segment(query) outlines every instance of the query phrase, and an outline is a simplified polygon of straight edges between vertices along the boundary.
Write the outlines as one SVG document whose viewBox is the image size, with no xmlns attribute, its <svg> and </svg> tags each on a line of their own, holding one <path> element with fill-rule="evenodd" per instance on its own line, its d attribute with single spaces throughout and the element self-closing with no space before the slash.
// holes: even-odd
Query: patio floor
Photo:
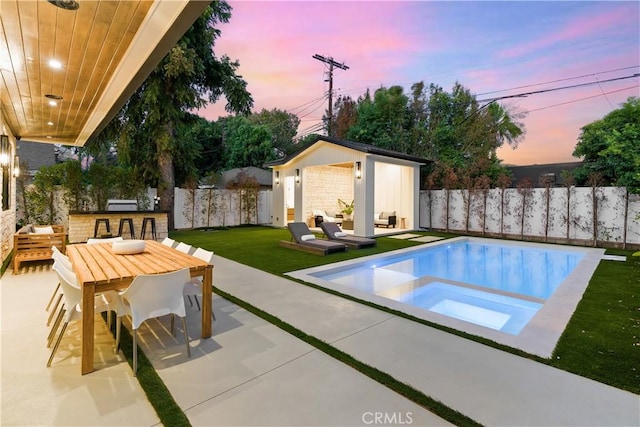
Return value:
<svg viewBox="0 0 640 427">
<path fill-rule="evenodd" d="M 627 426 L 640 425 L 640 397 L 524 358 L 519 357 L 275 276 L 216 256 L 213 280 L 217 287 L 346 352 L 361 361 L 383 371 L 485 425 L 570 425 Z M 194 426 L 207 425 L 283 426 L 288 425 L 369 425 L 377 412 L 395 418 L 397 424 L 444 425 L 448 423 L 361 374 L 237 306 L 216 296 L 213 303 L 217 318 L 212 339 L 199 340 L 199 312 L 190 307 L 188 316 L 193 356 L 187 360 L 179 332 L 172 338 L 163 319 L 141 330 L 140 344 L 175 399 Z M 69 333 L 51 368 L 45 368 L 48 352 L 45 343 L 47 314 L 44 309 L 56 279 L 46 266 L 26 274 L 4 274 L 0 288 L 2 331 L 2 389 L 1 425 L 155 425 L 159 422 L 122 356 L 113 354 L 113 340 L 102 326 L 99 331 L 95 363 L 101 369 L 89 375 L 80 376 L 78 335 Z"/>
</svg>

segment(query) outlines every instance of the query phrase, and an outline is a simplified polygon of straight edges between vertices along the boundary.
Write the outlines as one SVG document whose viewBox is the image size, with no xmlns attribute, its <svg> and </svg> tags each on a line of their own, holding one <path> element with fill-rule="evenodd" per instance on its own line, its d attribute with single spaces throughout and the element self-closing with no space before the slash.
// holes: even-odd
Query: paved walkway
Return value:
<svg viewBox="0 0 640 427">
<path fill-rule="evenodd" d="M 381 370 L 421 391 L 427 395 L 487 426 L 640 426 L 640 396 L 624 391 L 468 340 L 278 277 L 218 257 L 215 261 L 214 282 L 217 287 L 350 354 L 357 359 Z"/>
</svg>

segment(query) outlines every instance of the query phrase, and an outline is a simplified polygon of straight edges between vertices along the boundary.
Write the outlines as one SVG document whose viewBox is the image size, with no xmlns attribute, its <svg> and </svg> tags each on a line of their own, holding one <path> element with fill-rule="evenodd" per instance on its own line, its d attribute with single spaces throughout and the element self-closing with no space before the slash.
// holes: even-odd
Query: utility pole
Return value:
<svg viewBox="0 0 640 427">
<path fill-rule="evenodd" d="M 329 65 L 328 77 L 329 87 L 328 100 L 329 104 L 328 111 L 327 134 L 328 136 L 332 136 L 331 134 L 332 108 L 333 77 L 333 68 L 336 67 L 346 71 L 350 68 L 343 63 L 339 63 L 334 61 L 332 57 L 327 58 L 318 54 L 314 54 L 313 58 L 318 60 Z"/>
</svg>

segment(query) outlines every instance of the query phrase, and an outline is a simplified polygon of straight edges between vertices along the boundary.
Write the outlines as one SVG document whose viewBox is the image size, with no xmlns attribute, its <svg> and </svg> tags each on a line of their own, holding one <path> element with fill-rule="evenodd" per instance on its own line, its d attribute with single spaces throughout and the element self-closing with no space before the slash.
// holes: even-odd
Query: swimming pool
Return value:
<svg viewBox="0 0 640 427">
<path fill-rule="evenodd" d="M 533 322 L 544 329 L 535 335 L 545 334 L 550 327 L 558 338 L 576 305 L 604 251 L 586 248 L 475 238 L 457 238 L 356 260 L 287 273 L 294 277 L 405 312 L 416 316 L 504 342 L 512 342 L 525 332 Z M 563 314 L 559 317 L 566 320 L 558 334 L 558 325 L 549 326 L 550 320 L 558 320 L 558 312 L 548 312 L 559 305 Z"/>
</svg>

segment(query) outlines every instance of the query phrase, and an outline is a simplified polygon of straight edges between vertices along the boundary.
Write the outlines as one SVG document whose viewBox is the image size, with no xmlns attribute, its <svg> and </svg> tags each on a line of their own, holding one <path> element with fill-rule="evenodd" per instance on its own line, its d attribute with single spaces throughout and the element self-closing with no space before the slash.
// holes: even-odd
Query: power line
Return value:
<svg viewBox="0 0 640 427">
<path fill-rule="evenodd" d="M 614 78 L 600 81 L 596 82 L 591 82 L 573 85 L 565 86 L 554 88 L 544 89 L 536 91 L 526 92 L 517 94 L 501 96 L 501 97 L 490 98 L 481 100 L 477 100 L 477 102 L 489 102 L 489 103 L 504 99 L 515 98 L 519 98 L 526 97 L 531 95 L 550 92 L 580 87 L 589 86 L 597 84 L 623 80 L 627 79 L 632 78 L 640 77 L 640 73 L 635 73 L 635 74 L 628 76 Z"/>
<path fill-rule="evenodd" d="M 534 112 L 551 108 L 585 100 L 595 98 L 602 96 L 606 96 L 606 95 L 624 91 L 631 89 L 638 88 L 640 85 L 634 85 L 636 86 L 631 86 L 616 90 L 600 94 L 594 95 L 573 100 L 560 103 L 547 106 L 529 110 L 522 113 L 524 114 Z"/>
<path fill-rule="evenodd" d="M 539 83 L 525 85 L 511 88 L 507 89 L 497 90 L 476 94 L 476 96 L 480 96 L 487 95 L 494 93 L 503 92 L 507 91 L 520 89 L 554 83 L 582 78 L 595 76 L 599 74 L 604 74 L 619 71 L 631 69 L 640 67 L 640 65 L 636 65 L 634 66 L 624 67 L 611 70 L 602 71 L 588 74 L 560 79 Z"/>
</svg>

